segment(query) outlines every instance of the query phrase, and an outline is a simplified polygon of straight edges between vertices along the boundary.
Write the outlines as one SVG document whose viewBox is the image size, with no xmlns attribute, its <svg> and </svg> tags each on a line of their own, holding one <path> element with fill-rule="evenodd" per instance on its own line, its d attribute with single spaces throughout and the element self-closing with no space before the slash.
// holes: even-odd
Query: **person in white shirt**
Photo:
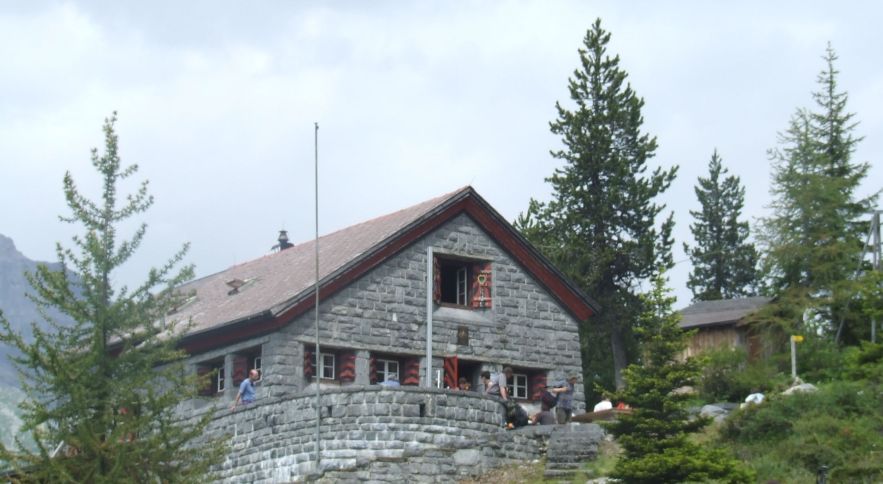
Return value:
<svg viewBox="0 0 883 484">
<path fill-rule="evenodd" d="M 609 410 L 613 408 L 613 406 L 608 396 L 604 396 L 600 402 L 595 405 L 593 411 L 597 412 L 605 410 Z"/>
</svg>

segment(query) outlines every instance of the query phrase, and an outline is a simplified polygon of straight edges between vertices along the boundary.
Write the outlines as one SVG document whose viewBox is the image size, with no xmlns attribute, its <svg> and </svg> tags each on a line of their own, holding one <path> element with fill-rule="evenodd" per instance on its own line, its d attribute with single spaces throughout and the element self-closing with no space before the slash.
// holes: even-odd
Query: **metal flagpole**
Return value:
<svg viewBox="0 0 883 484">
<path fill-rule="evenodd" d="M 320 456 L 320 440 L 321 416 L 320 393 L 321 370 L 320 363 L 321 354 L 320 350 L 319 319 L 319 244 L 318 193 L 318 124 L 316 121 L 314 132 L 315 184 L 314 188 L 315 198 L 315 239 L 314 243 L 315 249 L 315 302 L 314 306 L 315 316 L 315 336 L 316 340 L 315 349 L 315 355 L 316 361 L 314 375 L 316 379 L 315 383 L 316 391 L 316 453 L 315 457 L 316 467 L 315 471 L 319 472 Z"/>
</svg>

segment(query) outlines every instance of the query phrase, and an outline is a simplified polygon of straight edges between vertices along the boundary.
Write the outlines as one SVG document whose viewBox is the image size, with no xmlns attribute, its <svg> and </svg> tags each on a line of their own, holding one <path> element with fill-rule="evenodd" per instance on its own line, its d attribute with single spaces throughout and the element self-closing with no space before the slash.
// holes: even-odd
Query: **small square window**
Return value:
<svg viewBox="0 0 883 484">
<path fill-rule="evenodd" d="M 322 379 L 328 379 L 332 380 L 336 378 L 335 364 L 336 362 L 335 354 L 331 353 L 325 353 L 321 353 L 319 374 Z"/>
<path fill-rule="evenodd" d="M 376 359 L 376 372 L 377 382 L 383 382 L 393 380 L 400 381 L 399 368 L 399 362 L 395 360 L 383 359 Z"/>
<path fill-rule="evenodd" d="M 516 399 L 528 399 L 528 378 L 526 374 L 516 373 L 512 375 L 511 381 L 507 382 L 509 394 Z"/>
</svg>

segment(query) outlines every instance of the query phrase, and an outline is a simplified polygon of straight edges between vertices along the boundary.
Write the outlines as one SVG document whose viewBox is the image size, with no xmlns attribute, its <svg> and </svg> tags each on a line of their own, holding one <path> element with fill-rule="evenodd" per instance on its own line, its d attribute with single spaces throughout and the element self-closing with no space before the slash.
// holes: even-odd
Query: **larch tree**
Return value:
<svg viewBox="0 0 883 484">
<path fill-rule="evenodd" d="M 824 58 L 826 65 L 817 78 L 819 90 L 813 93 L 816 110 L 798 109 L 791 119 L 785 132 L 779 135 L 779 146 L 769 151 L 773 167 L 771 216 L 762 220 L 760 236 L 764 250 L 763 266 L 771 292 L 784 303 L 802 306 L 786 313 L 798 315 L 798 320 L 783 323 L 792 327 L 808 317 L 822 323 L 819 330 L 834 333 L 840 320 L 847 322 L 847 339 L 856 339 L 855 320 L 849 309 L 849 300 L 854 296 L 855 288 L 851 281 L 856 270 L 861 267 L 861 255 L 868 224 L 861 222 L 876 203 L 877 194 L 860 199 L 858 191 L 870 168 L 868 162 L 854 162 L 852 156 L 861 138 L 855 135 L 854 113 L 847 112 L 847 93 L 838 90 L 836 65 L 837 55 L 829 45 Z"/>
<path fill-rule="evenodd" d="M 673 181 L 678 167 L 649 169 L 648 164 L 655 154 L 657 140 L 642 131 L 643 118 L 641 112 L 644 102 L 629 85 L 618 55 L 611 57 L 607 49 L 611 37 L 598 18 L 586 34 L 583 48 L 579 50 L 580 64 L 569 80 L 570 107 L 556 103 L 558 118 L 550 123 L 551 131 L 562 138 L 563 149 L 552 151 L 552 157 L 563 162 L 546 181 L 553 185 L 552 199 L 547 203 L 531 200 L 529 207 L 515 222 L 516 227 L 602 307 L 602 313 L 581 327 L 581 347 L 588 393 L 592 396 L 593 382 L 609 388 L 622 385 L 621 371 L 635 354 L 631 325 L 640 306 L 637 289 L 641 281 L 651 278 L 658 268 L 672 265 L 671 255 L 673 219 L 671 214 L 657 226 L 657 218 L 665 206 L 654 201 Z"/>
<path fill-rule="evenodd" d="M 224 444 L 221 440 L 199 440 L 212 415 L 188 421 L 176 409 L 182 401 L 195 395 L 198 385 L 197 377 L 184 370 L 183 352 L 175 348 L 183 328 L 166 327 L 162 317 L 186 295 L 176 293 L 174 288 L 193 276 L 192 266 L 181 266 L 187 245 L 159 268 L 151 269 L 143 283 L 132 289 L 114 285 L 115 272 L 138 250 L 147 228 L 141 223 L 128 240 L 119 238 L 122 223 L 149 208 L 154 201 L 144 180 L 134 192 L 123 197 L 118 193 L 121 184 L 136 173 L 137 165 L 123 166 L 119 157 L 115 114 L 104 122 L 105 153 L 92 149 L 92 163 L 103 181 L 101 199 L 88 199 L 78 188 L 70 171 L 64 177 L 64 194 L 71 214 L 60 220 L 80 226 L 83 233 L 72 238 L 74 249 L 56 246 L 62 271 L 51 271 L 44 265 L 28 276 L 34 292 L 30 296 L 40 308 L 54 307 L 74 321 L 69 325 L 51 323 L 47 331 L 34 324 L 32 341 L 21 336 L 1 314 L 0 339 L 20 352 L 14 359 L 28 398 L 22 405 L 25 432 L 33 435 L 34 448 L 19 442 L 16 448 L 0 448 L 0 457 L 12 470 L 17 479 L 28 482 L 194 482 L 208 480 L 209 467 L 223 456 Z"/>
<path fill-rule="evenodd" d="M 723 165 L 719 153 L 715 149 L 709 162 L 709 174 L 707 178 L 700 177 L 694 190 L 701 207 L 699 211 L 689 211 L 695 221 L 690 226 L 696 245 L 692 247 L 685 243 L 684 248 L 693 265 L 687 284 L 695 300 L 714 300 L 753 295 L 756 283 L 758 255 L 753 243 L 749 242 L 749 226 L 747 221 L 740 221 L 744 200 L 745 190 L 737 176 L 726 176 L 728 171 Z"/>
</svg>

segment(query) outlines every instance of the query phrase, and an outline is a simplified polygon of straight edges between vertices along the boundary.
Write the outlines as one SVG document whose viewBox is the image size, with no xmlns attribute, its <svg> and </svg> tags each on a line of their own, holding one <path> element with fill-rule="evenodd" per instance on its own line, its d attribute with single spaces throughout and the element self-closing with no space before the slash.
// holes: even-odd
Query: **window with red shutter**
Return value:
<svg viewBox="0 0 883 484">
<path fill-rule="evenodd" d="M 233 358 L 233 383 L 234 387 L 238 388 L 242 381 L 247 378 L 249 369 L 248 367 L 249 357 L 236 354 Z"/>
</svg>

